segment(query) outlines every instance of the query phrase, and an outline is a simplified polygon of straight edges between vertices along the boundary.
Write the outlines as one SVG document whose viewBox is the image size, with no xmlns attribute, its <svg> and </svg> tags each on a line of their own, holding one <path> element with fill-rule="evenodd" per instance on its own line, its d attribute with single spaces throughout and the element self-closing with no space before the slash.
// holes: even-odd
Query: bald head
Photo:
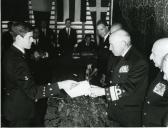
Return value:
<svg viewBox="0 0 168 128">
<path fill-rule="evenodd" d="M 163 58 L 168 52 L 168 38 L 163 38 L 158 40 L 153 44 L 152 51 L 152 52 L 150 56 L 150 59 L 153 60 L 153 61 L 155 65 L 155 66 L 160 68 L 161 67 L 161 63 L 163 59 Z"/>
<path fill-rule="evenodd" d="M 128 32 L 122 29 L 118 29 L 118 30 L 112 32 L 114 33 L 111 33 L 110 38 L 110 39 L 120 41 L 125 41 L 125 43 L 130 44 L 131 41 L 130 36 Z"/>
<path fill-rule="evenodd" d="M 125 51 L 131 44 L 131 41 L 129 33 L 122 29 L 118 29 L 120 30 L 115 31 L 112 33 L 111 34 L 109 38 L 110 48 L 110 49 L 113 53 L 115 56 L 122 56 L 122 55 Z"/>
<path fill-rule="evenodd" d="M 115 23 L 117 24 L 113 24 L 110 29 L 111 34 L 112 33 L 115 32 L 120 29 L 122 29 L 122 25 L 119 23 Z"/>
</svg>

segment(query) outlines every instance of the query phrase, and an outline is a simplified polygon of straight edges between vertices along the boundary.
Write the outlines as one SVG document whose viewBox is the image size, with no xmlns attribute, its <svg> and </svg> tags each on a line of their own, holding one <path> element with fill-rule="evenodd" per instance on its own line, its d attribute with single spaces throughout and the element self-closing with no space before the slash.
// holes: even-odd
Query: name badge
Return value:
<svg viewBox="0 0 168 128">
<path fill-rule="evenodd" d="M 129 70 L 129 66 L 127 65 L 125 65 L 121 67 L 120 66 L 119 73 L 127 73 Z"/>
<path fill-rule="evenodd" d="M 166 85 L 162 84 L 163 83 L 158 83 L 153 90 L 153 92 L 161 96 L 163 96 L 166 89 Z"/>
<path fill-rule="evenodd" d="M 104 48 L 107 49 L 108 48 L 105 44 Z"/>
</svg>

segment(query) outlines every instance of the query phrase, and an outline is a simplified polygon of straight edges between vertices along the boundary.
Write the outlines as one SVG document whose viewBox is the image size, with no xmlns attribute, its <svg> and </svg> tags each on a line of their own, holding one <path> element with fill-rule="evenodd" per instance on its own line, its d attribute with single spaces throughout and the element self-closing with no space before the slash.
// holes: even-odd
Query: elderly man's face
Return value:
<svg viewBox="0 0 168 128">
<path fill-rule="evenodd" d="M 163 59 L 162 53 L 163 52 L 159 51 L 158 47 L 154 45 L 152 49 L 152 52 L 150 56 L 150 61 L 151 59 L 154 63 L 156 68 L 157 67 L 160 68 L 161 64 L 162 57 Z"/>
<path fill-rule="evenodd" d="M 98 35 L 102 37 L 103 39 L 108 32 L 108 30 L 107 26 L 106 26 L 103 24 L 99 24 L 97 27 Z"/>
<path fill-rule="evenodd" d="M 162 61 L 164 56 L 168 53 L 168 38 L 163 38 L 158 40 L 154 43 L 154 44 L 152 48 L 152 52 L 150 56 L 150 60 L 154 60 L 153 61 L 156 67 L 161 68 Z"/>
<path fill-rule="evenodd" d="M 112 53 L 116 56 L 122 56 L 122 54 L 126 46 L 126 43 L 122 40 L 118 37 L 120 36 L 110 36 L 109 41 L 110 45 L 109 50 L 113 52 Z"/>
<path fill-rule="evenodd" d="M 164 58 L 162 68 L 164 75 L 164 79 L 168 81 L 168 54 L 165 59 Z"/>
<path fill-rule="evenodd" d="M 150 56 L 150 61 L 151 59 L 154 63 L 156 68 L 157 66 L 159 68 L 161 64 L 160 54 L 159 56 L 158 53 L 154 50 L 156 49 L 152 49 L 152 52 Z"/>
</svg>

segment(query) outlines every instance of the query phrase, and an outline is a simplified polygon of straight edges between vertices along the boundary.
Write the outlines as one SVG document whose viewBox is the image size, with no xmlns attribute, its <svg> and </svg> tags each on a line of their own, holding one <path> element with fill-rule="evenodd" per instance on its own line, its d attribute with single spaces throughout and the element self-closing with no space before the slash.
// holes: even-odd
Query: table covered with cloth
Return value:
<svg viewBox="0 0 168 128">
<path fill-rule="evenodd" d="M 90 98 L 92 97 L 86 96 L 82 96 L 74 98 L 70 98 L 69 96 L 58 97 L 56 96 L 52 98 L 49 98 L 48 101 L 48 106 L 45 118 L 45 126 L 48 127 L 106 127 L 111 126 L 110 122 L 108 119 L 106 109 L 107 105 L 104 97 Z M 64 93 L 66 96 L 65 92 Z"/>
</svg>

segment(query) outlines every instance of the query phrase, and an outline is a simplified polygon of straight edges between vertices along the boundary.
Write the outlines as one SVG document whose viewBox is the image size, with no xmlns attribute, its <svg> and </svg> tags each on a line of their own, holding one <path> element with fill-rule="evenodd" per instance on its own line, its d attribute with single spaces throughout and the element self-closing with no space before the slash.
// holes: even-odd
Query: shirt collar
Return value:
<svg viewBox="0 0 168 128">
<path fill-rule="evenodd" d="M 124 52 L 122 55 L 122 57 L 124 57 L 132 46 L 131 44 Z"/>
<path fill-rule="evenodd" d="M 13 46 L 17 48 L 19 50 L 24 54 L 25 54 L 25 51 L 14 43 L 13 42 Z"/>
<path fill-rule="evenodd" d="M 106 40 L 110 32 L 108 32 L 104 37 L 104 42 Z"/>
</svg>

